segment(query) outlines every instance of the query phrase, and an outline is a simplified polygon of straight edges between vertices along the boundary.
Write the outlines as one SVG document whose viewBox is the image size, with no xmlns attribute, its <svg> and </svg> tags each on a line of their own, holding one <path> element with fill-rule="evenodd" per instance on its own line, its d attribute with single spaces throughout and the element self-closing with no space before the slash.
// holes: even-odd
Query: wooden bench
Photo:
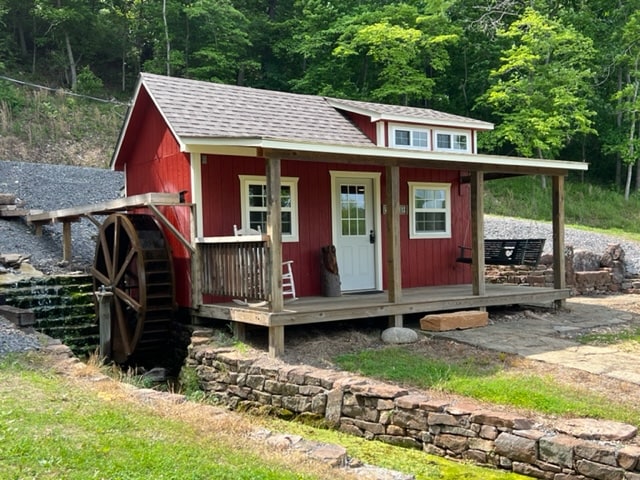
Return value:
<svg viewBox="0 0 640 480">
<path fill-rule="evenodd" d="M 535 266 L 538 264 L 545 245 L 545 239 L 484 239 L 485 257 L 485 264 L 490 265 L 524 265 Z M 472 260 L 469 254 L 472 249 L 469 247 L 460 246 L 460 255 L 455 261 L 465 263 L 471 263 Z"/>
</svg>

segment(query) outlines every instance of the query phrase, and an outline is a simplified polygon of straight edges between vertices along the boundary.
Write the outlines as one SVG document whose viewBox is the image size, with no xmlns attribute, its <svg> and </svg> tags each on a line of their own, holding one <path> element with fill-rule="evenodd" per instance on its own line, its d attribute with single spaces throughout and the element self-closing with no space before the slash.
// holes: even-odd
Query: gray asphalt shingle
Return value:
<svg viewBox="0 0 640 480">
<path fill-rule="evenodd" d="M 177 135 L 182 138 L 260 138 L 358 146 L 374 146 L 371 140 L 331 104 L 338 102 L 347 109 L 358 109 L 385 114 L 412 117 L 418 122 L 439 121 L 471 123 L 485 129 L 489 124 L 468 118 L 427 109 L 380 104 L 266 90 L 143 73 L 140 79 Z"/>
</svg>

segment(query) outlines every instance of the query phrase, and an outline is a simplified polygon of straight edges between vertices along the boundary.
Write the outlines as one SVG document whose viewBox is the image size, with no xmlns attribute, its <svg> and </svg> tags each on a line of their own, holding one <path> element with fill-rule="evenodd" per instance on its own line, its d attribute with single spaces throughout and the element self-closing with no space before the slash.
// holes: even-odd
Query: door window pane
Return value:
<svg viewBox="0 0 640 480">
<path fill-rule="evenodd" d="M 341 214 L 342 236 L 361 236 L 366 234 L 365 185 L 357 185 L 343 184 L 341 187 L 341 194 L 340 198 L 341 204 Z"/>
</svg>

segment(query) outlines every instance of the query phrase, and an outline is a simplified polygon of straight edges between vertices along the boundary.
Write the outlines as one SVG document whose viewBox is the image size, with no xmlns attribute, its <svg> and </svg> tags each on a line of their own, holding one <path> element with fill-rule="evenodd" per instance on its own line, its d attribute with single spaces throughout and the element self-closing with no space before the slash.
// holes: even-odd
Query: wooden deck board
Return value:
<svg viewBox="0 0 640 480">
<path fill-rule="evenodd" d="M 304 297 L 292 302 L 285 302 L 283 312 L 272 313 L 263 307 L 252 308 L 231 303 L 202 305 L 195 314 L 201 317 L 232 321 L 268 327 L 321 323 L 334 321 L 397 315 L 413 314 L 519 304 L 548 303 L 568 298 L 571 294 L 568 289 L 561 290 L 550 288 L 486 284 L 486 295 L 480 296 L 472 295 L 471 285 L 461 285 L 404 289 L 401 300 L 395 303 L 390 303 L 386 292 L 373 294 L 345 295 L 338 297 Z"/>
<path fill-rule="evenodd" d="M 55 223 L 58 221 L 69 221 L 85 215 L 98 214 L 104 214 L 116 211 L 132 209 L 152 205 L 180 205 L 180 195 L 177 193 L 147 193 L 89 205 L 73 207 L 51 211 L 29 214 L 25 217 L 28 223 L 38 224 Z"/>
</svg>

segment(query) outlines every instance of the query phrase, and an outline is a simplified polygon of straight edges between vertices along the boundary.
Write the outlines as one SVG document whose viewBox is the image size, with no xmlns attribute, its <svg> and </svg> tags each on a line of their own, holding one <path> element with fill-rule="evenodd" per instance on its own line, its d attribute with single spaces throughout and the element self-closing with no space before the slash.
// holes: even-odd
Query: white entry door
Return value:
<svg viewBox="0 0 640 480">
<path fill-rule="evenodd" d="M 342 291 L 370 290 L 375 289 L 378 269 L 377 260 L 377 245 L 379 241 L 374 204 L 374 181 L 378 179 L 371 176 L 356 176 L 350 177 L 346 171 L 344 177 L 334 175 L 333 196 L 334 206 L 333 210 L 334 238 Z"/>
</svg>

